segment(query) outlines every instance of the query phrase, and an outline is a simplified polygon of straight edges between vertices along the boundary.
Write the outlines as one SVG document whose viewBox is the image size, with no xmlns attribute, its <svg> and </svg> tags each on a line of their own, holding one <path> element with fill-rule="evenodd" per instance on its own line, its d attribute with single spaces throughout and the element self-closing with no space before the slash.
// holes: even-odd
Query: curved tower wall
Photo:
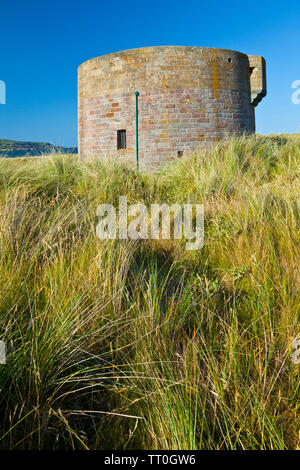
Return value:
<svg viewBox="0 0 300 470">
<path fill-rule="evenodd" d="M 141 166 L 154 167 L 171 160 L 198 147 L 204 142 L 215 142 L 227 134 L 255 132 L 254 108 L 266 94 L 265 61 L 261 56 L 248 56 L 238 52 L 222 49 L 176 46 L 162 46 L 129 50 L 98 57 L 83 63 L 78 70 L 78 133 L 80 158 L 85 159 L 93 155 L 99 156 L 118 152 L 119 155 L 135 162 L 136 143 L 136 124 L 135 91 L 139 92 L 138 102 L 139 134 L 139 160 Z M 117 150 L 118 144 L 118 134 L 119 130 L 126 131 L 126 149 Z"/>
</svg>

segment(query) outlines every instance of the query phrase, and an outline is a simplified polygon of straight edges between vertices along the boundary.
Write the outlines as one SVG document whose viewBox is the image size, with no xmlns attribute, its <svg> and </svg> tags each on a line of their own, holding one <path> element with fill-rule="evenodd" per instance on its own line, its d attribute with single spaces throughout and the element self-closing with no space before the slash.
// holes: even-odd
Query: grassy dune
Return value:
<svg viewBox="0 0 300 470">
<path fill-rule="evenodd" d="M 0 338 L 7 343 L 7 365 L 0 365 L 0 449 L 292 449 L 299 448 L 299 367 L 291 359 L 291 343 L 299 334 L 299 190 L 300 137 L 232 138 L 220 143 L 213 150 L 202 150 L 178 161 L 154 175 L 138 174 L 115 161 L 80 163 L 74 155 L 0 161 Z M 118 203 L 118 195 L 127 195 L 129 204 L 136 202 L 190 202 L 205 203 L 205 247 L 199 251 L 185 251 L 185 241 L 100 241 L 95 234 L 97 205 L 106 202 Z"/>
</svg>

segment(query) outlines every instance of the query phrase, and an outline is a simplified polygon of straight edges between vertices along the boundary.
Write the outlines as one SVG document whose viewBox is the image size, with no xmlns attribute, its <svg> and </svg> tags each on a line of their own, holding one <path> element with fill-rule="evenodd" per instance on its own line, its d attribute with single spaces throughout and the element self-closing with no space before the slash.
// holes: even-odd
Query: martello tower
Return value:
<svg viewBox="0 0 300 470">
<path fill-rule="evenodd" d="M 204 142 L 212 142 L 218 140 L 227 134 L 255 132 L 254 108 L 266 94 L 265 60 L 259 56 L 248 55 L 234 51 L 222 49 L 178 46 L 162 46 L 129 50 L 98 57 L 83 63 L 78 70 L 78 116 L 79 150 L 80 158 L 84 159 L 92 155 L 110 154 L 117 152 L 134 163 L 136 151 L 136 97 L 134 92 L 138 92 L 138 136 L 140 165 L 146 167 L 154 167 L 171 160 L 198 147 Z"/>
</svg>

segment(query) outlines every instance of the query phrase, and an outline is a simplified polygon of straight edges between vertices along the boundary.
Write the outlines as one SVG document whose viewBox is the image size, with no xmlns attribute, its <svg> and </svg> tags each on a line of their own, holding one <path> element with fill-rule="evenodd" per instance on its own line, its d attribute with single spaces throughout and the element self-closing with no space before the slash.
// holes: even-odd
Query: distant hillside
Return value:
<svg viewBox="0 0 300 470">
<path fill-rule="evenodd" d="M 78 150 L 77 147 L 66 147 L 56 146 L 52 144 L 48 143 L 40 142 L 29 142 L 15 141 L 0 139 L 0 157 L 10 158 L 28 156 L 38 156 L 43 154 L 58 153 L 77 153 Z"/>
</svg>

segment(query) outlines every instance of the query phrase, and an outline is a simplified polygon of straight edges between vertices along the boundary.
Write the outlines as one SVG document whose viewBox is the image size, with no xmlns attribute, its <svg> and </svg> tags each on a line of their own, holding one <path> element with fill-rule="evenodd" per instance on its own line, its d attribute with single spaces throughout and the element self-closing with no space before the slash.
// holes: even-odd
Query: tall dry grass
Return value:
<svg viewBox="0 0 300 470">
<path fill-rule="evenodd" d="M 30 159 L 0 160 L 0 338 L 7 343 L 7 364 L 0 367 L 0 448 L 9 449 L 290 449 L 299 447 L 299 368 L 291 359 L 291 343 L 299 333 L 299 173 L 300 139 L 293 136 L 233 138 L 222 142 L 212 149 L 202 150 L 175 162 L 155 175 L 139 174 L 114 160 L 80 163 L 74 155 Z M 128 202 L 205 203 L 205 246 L 201 251 L 187 252 L 182 241 L 100 241 L 95 234 L 97 205 L 106 202 L 117 203 L 119 195 L 127 195 Z"/>
</svg>

